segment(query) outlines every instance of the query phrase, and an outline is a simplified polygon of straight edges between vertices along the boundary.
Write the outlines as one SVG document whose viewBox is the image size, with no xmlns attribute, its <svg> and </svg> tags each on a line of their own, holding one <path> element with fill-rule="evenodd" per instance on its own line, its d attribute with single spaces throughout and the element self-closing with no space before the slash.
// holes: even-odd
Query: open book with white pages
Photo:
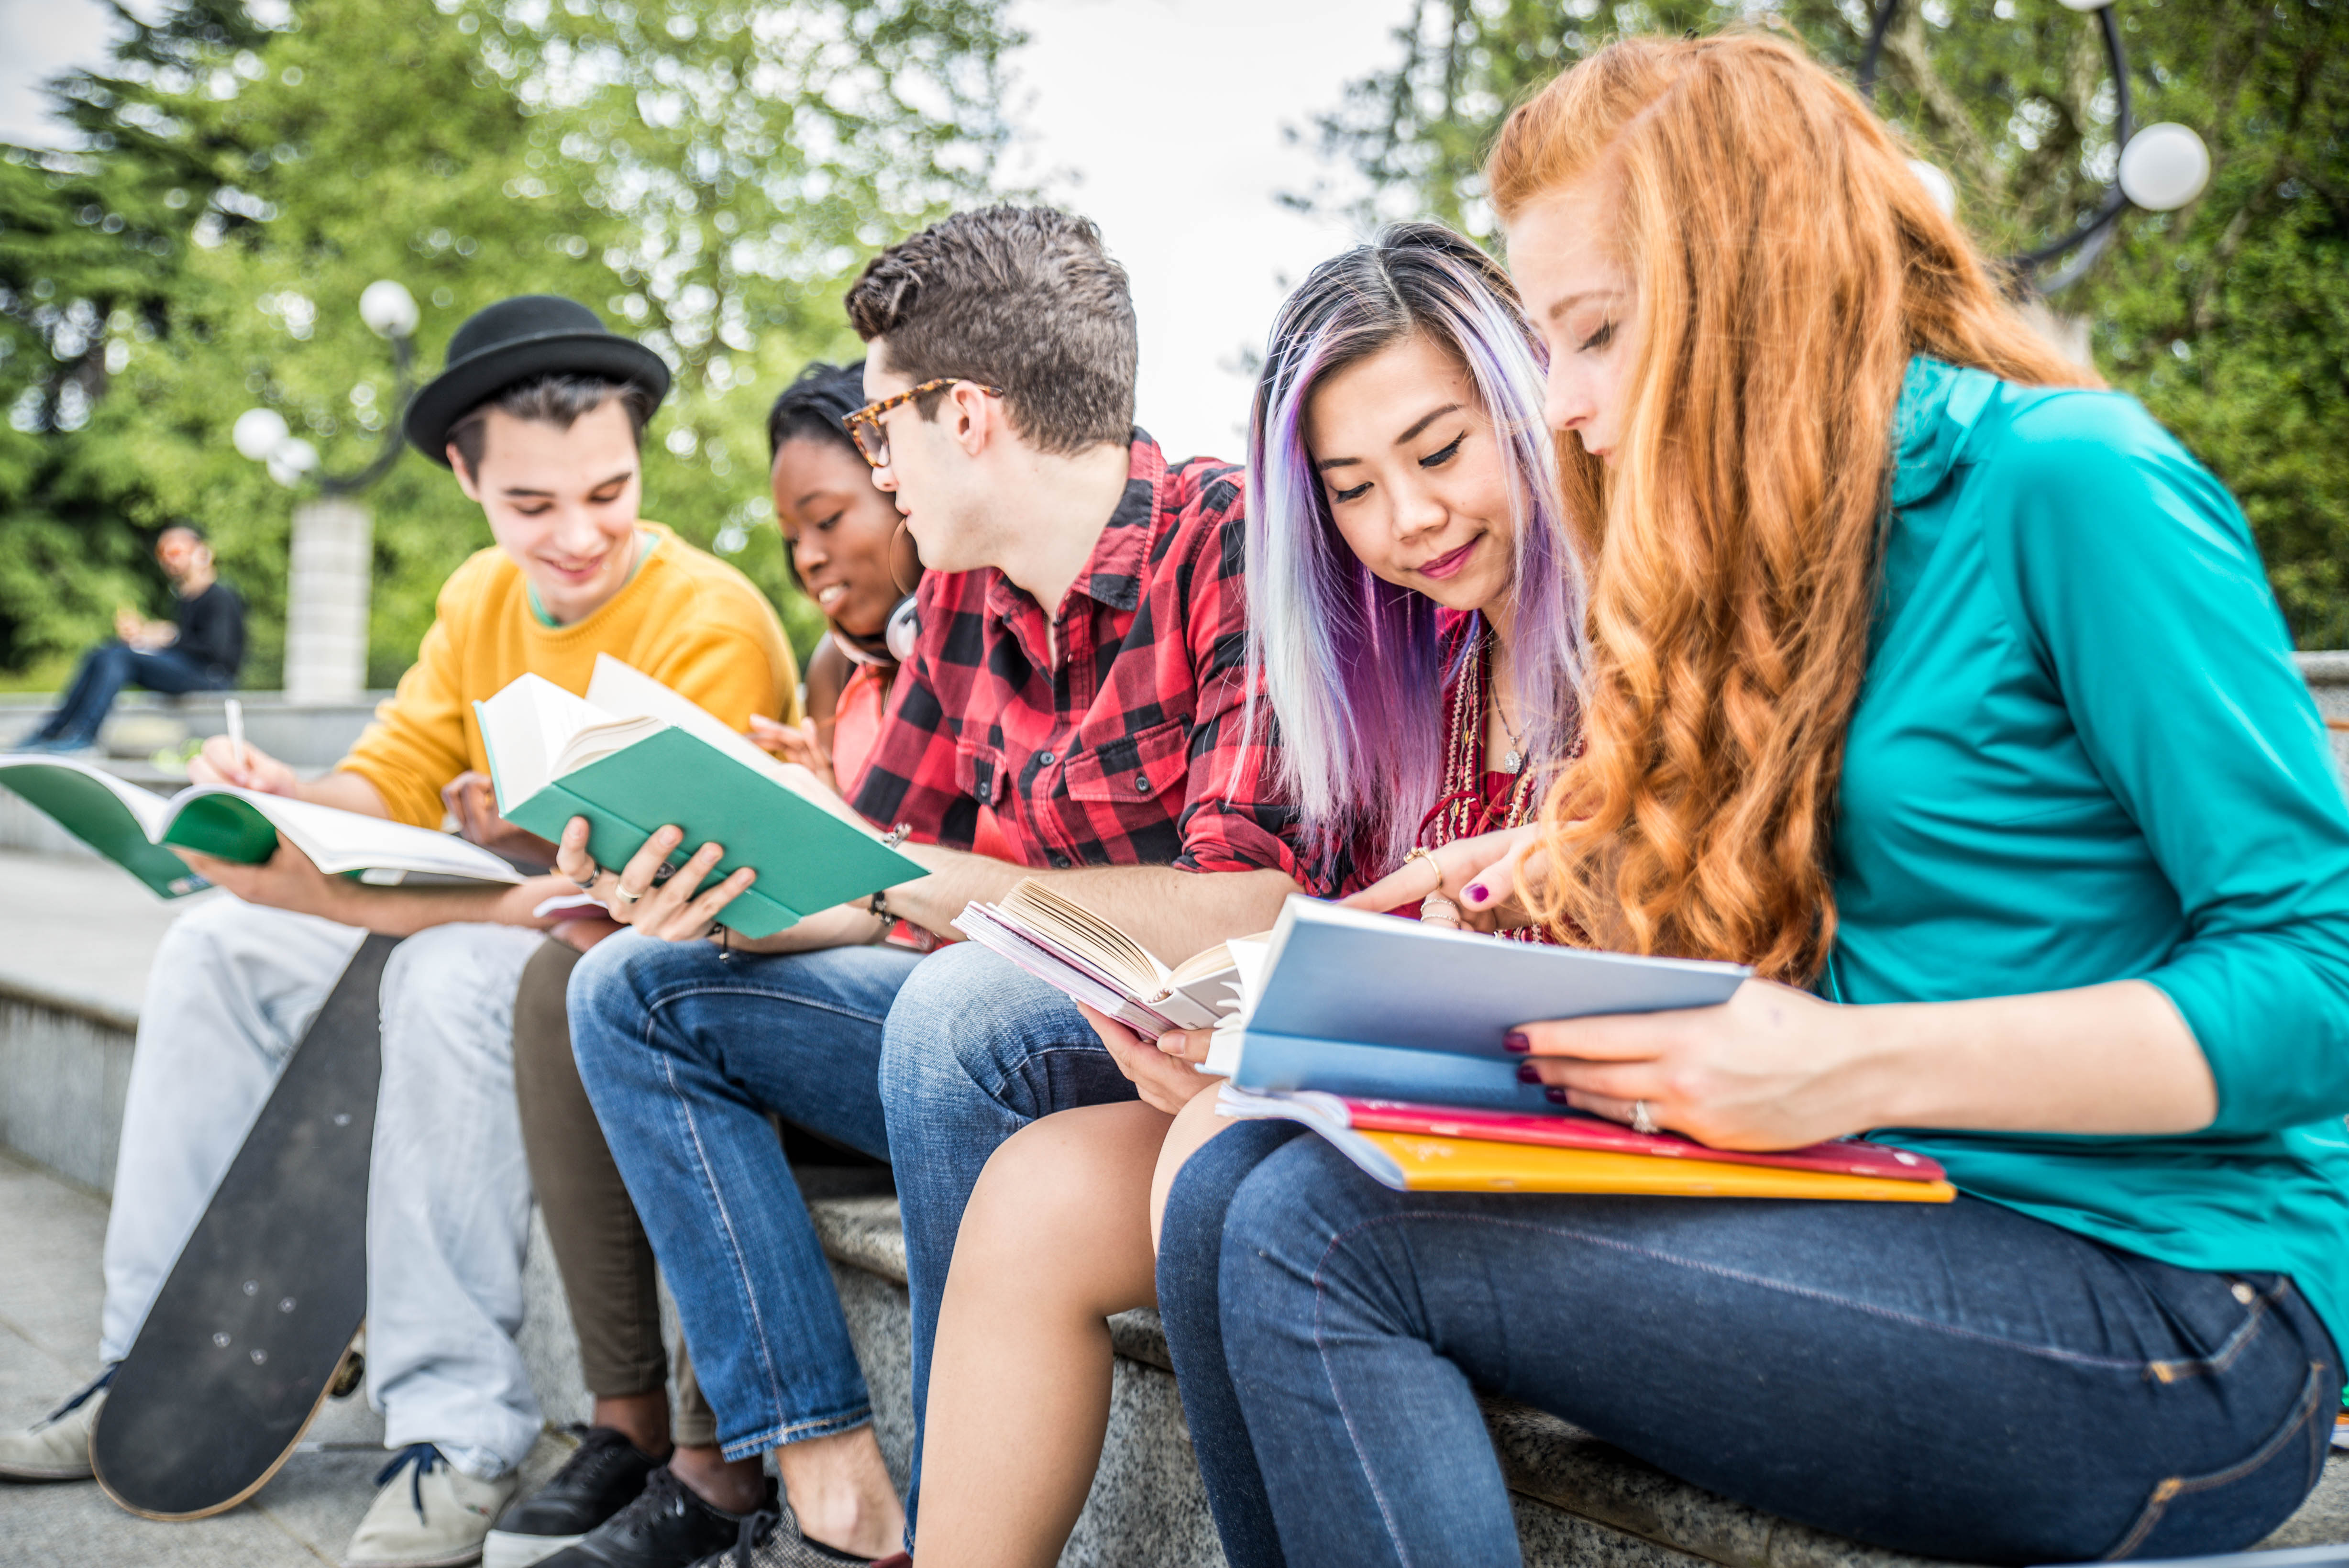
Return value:
<svg viewBox="0 0 2349 1568">
<path fill-rule="evenodd" d="M 954 926 L 976 943 L 1101 1012 L 1152 1038 L 1173 1030 L 1211 1028 L 1237 997 L 1230 944 L 1220 944 L 1170 968 L 1118 926 L 1033 877 L 1017 883 L 999 903 L 973 902 L 955 919 Z"/>
<path fill-rule="evenodd" d="M 225 785 L 196 784 L 167 798 L 81 761 L 47 754 L 0 754 L 0 784 L 56 820 L 58 825 L 166 898 L 181 897 L 210 886 L 166 846 L 176 846 L 245 865 L 268 860 L 282 836 L 328 874 L 352 874 L 373 883 L 428 878 L 513 884 L 523 879 L 504 859 L 450 835 L 314 803 Z"/>
</svg>

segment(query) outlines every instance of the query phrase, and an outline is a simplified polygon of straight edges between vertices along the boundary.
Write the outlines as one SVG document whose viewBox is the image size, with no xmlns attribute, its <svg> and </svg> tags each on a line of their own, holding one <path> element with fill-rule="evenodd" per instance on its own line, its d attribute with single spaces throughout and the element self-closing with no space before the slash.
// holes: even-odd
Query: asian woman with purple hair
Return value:
<svg viewBox="0 0 2349 1568">
<path fill-rule="evenodd" d="M 1294 801 L 1315 853 L 1339 858 L 1340 885 L 1360 888 L 1414 853 L 1531 819 L 1555 766 L 1575 750 L 1583 576 L 1557 498 L 1552 444 L 1541 417 L 1542 352 L 1505 273 L 1473 243 L 1435 224 L 1409 224 L 1321 265 L 1283 306 L 1256 392 L 1250 446 L 1247 581 L 1266 786 Z M 1216 1131 L 1202 1034 L 1149 1044 L 1099 1017 L 1093 1022 L 1141 1098 L 1045 1116 L 1005 1142 L 987 1166 L 962 1220 L 937 1332 L 922 1444 L 921 1561 L 1043 1568 L 1057 1560 L 1090 1490 L 1111 1407 L 1110 1314 L 1154 1303 L 1154 1205 L 1185 1157 Z M 1459 919 L 1450 900 L 1429 899 L 1423 919 Z"/>
</svg>

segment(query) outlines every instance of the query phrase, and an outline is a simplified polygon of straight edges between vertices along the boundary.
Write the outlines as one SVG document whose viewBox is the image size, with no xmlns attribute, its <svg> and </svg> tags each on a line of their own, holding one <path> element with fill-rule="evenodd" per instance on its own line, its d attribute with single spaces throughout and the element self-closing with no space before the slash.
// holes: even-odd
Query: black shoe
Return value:
<svg viewBox="0 0 2349 1568">
<path fill-rule="evenodd" d="M 734 1546 L 695 1563 L 691 1568 L 911 1568 L 911 1559 L 902 1552 L 876 1561 L 847 1554 L 805 1537 L 787 1503 L 776 1507 L 744 1517 Z"/>
<path fill-rule="evenodd" d="M 737 1541 L 743 1517 L 719 1510 L 700 1500 L 665 1466 L 652 1470 L 636 1499 L 567 1549 L 543 1561 L 543 1568 L 684 1568 Z M 775 1505 L 771 1480 L 767 1506 Z"/>
<path fill-rule="evenodd" d="M 585 1429 L 577 1450 L 540 1490 L 507 1506 L 484 1542 L 482 1568 L 527 1568 L 574 1543 L 635 1501 L 661 1461 L 636 1449 L 626 1436 L 614 1428 L 599 1427 Z"/>
</svg>

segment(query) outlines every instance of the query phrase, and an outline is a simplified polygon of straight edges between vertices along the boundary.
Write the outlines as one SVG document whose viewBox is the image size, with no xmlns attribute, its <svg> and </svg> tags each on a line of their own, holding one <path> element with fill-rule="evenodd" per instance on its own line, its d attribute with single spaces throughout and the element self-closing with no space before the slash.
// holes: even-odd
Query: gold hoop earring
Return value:
<svg viewBox="0 0 2349 1568">
<path fill-rule="evenodd" d="M 918 586 L 921 576 L 917 544 L 916 547 L 917 564 L 914 585 L 909 585 L 899 581 L 895 563 L 895 554 L 899 539 L 907 536 L 907 522 L 901 514 L 900 521 L 893 534 L 889 553 L 888 567 L 894 587 L 902 597 L 911 596 Z"/>
</svg>

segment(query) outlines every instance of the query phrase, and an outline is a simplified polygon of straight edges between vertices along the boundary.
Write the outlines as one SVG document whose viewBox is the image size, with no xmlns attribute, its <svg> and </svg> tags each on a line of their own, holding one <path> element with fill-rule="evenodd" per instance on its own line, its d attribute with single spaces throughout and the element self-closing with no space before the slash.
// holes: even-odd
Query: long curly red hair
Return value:
<svg viewBox="0 0 2349 1568">
<path fill-rule="evenodd" d="M 2099 385 L 2036 335 L 2000 292 L 1977 249 L 1907 166 L 1910 152 L 1847 84 L 1780 37 L 1735 33 L 1701 39 L 1626 39 L 1583 60 L 1509 116 L 1486 166 L 1490 191 L 1505 225 L 1532 204 L 1576 186 L 1620 216 L 1608 240 L 1637 288 L 1622 425 L 1611 466 L 1560 437 L 1560 478 L 1592 563 L 1583 758 L 1553 785 L 1542 818 L 1550 874 L 1528 897 L 1551 929 L 1639 951 L 1748 961 L 1767 976 L 1801 982 L 1821 969 L 1836 931 L 1829 847 L 1845 738 L 1866 664 L 1899 396 L 1909 358 L 1920 353 L 2027 384 Z"/>
</svg>

